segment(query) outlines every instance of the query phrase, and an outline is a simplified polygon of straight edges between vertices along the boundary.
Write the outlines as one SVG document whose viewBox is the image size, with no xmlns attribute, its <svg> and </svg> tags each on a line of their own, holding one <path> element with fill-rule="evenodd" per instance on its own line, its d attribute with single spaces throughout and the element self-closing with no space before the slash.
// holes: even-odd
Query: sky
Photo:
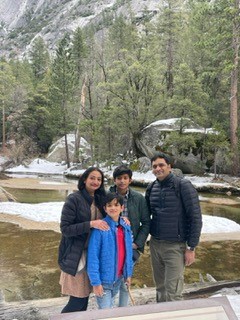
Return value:
<svg viewBox="0 0 240 320">
<path fill-rule="evenodd" d="M 51 202 L 35 204 L 8 202 L 0 202 L 0 213 L 5 213 L 19 215 L 25 218 L 37 221 L 45 222 L 54 221 L 59 222 L 62 208 L 64 202 Z M 23 166 L 18 166 L 7 171 L 12 175 L 21 173 L 22 178 L 24 173 L 29 176 L 29 173 L 33 175 L 38 173 L 51 174 L 62 176 L 67 169 L 65 165 L 57 163 L 53 163 L 42 159 L 35 159 L 27 168 Z M 240 225 L 233 221 L 222 217 L 203 215 L 203 226 L 202 233 L 236 232 L 240 232 Z M 226 296 L 239 320 L 240 320 L 240 295 L 227 294 Z M 141 180 L 147 182 L 152 182 L 155 178 L 154 176 L 150 171 L 146 173 L 134 172 L 133 177 L 134 180 Z M 213 184 L 212 179 L 214 177 L 195 177 L 197 176 L 189 178 L 194 185 L 206 185 Z M 44 181 L 44 183 L 54 184 L 61 183 L 56 181 Z M 112 175 L 112 171 L 102 169 L 105 174 Z M 77 171 L 70 171 L 78 175 L 85 170 L 79 170 Z M 4 159 L 0 157 L 0 167 L 3 162 L 4 164 Z M 224 186 L 229 186 L 225 182 Z M 220 294 L 214 296 L 220 296 Z"/>
</svg>

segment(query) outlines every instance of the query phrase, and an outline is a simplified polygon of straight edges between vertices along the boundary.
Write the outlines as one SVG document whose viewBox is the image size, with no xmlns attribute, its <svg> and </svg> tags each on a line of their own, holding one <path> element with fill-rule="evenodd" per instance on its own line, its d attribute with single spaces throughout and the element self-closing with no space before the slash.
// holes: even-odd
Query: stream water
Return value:
<svg viewBox="0 0 240 320">
<path fill-rule="evenodd" d="M 57 262 L 57 256 L 60 234 L 52 231 L 28 230 L 23 229 L 16 225 L 0 222 L 0 288 L 4 293 L 6 301 L 15 301 L 59 297 L 60 295 L 60 287 L 58 283 L 60 273 Z M 216 242 L 202 242 L 197 249 L 197 262 L 190 267 L 186 268 L 185 277 L 185 282 L 188 283 L 199 281 L 199 273 L 205 278 L 207 273 L 211 274 L 217 280 L 232 280 L 240 278 L 240 258 L 239 241 L 220 241 Z M 7 189 L 17 198 L 19 202 L 34 203 L 53 201 L 64 201 L 67 193 L 62 191 L 27 190 L 13 189 Z M 141 257 L 139 263 L 136 265 L 133 280 L 133 286 L 137 287 L 148 286 L 154 286 L 152 276 L 149 255 L 149 249 L 147 245 L 145 252 Z M 202 213 L 219 216 L 223 216 L 235 221 L 240 224 L 240 205 L 234 206 L 217 205 L 201 201 Z M 204 194 L 204 198 L 211 195 Z"/>
</svg>

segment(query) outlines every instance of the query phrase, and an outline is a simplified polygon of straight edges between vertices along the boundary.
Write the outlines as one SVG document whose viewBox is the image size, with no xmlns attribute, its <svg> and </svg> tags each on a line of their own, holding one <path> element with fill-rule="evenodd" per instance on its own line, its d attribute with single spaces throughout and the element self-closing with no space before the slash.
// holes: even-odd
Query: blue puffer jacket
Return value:
<svg viewBox="0 0 240 320">
<path fill-rule="evenodd" d="M 95 286 L 103 284 L 111 284 L 115 282 L 118 278 L 117 273 L 117 267 L 118 263 L 117 258 L 117 232 L 116 223 L 108 216 L 102 220 L 107 222 L 110 227 L 109 231 L 102 231 L 98 229 L 94 229 L 91 234 L 88 247 L 88 255 L 87 270 L 91 285 Z M 133 269 L 132 252 L 132 237 L 131 230 L 130 226 L 126 225 L 121 217 L 118 223 L 123 227 L 125 239 L 126 256 L 124 268 L 123 273 L 125 279 L 132 276 Z"/>
</svg>

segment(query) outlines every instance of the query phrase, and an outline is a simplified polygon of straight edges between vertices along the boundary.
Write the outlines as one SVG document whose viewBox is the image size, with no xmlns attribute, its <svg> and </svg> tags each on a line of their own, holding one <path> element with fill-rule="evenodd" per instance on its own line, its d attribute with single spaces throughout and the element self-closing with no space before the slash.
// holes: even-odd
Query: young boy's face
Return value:
<svg viewBox="0 0 240 320">
<path fill-rule="evenodd" d="M 124 207 L 124 206 L 119 203 L 118 203 L 116 199 L 111 200 L 113 201 L 107 203 L 104 208 L 106 212 L 114 221 L 118 221 L 120 214 L 123 211 Z"/>
<path fill-rule="evenodd" d="M 116 177 L 114 181 L 115 184 L 117 188 L 117 191 L 121 194 L 126 194 L 127 191 L 129 186 L 132 181 L 132 180 L 129 176 L 128 174 L 123 174 L 121 175 Z"/>
</svg>

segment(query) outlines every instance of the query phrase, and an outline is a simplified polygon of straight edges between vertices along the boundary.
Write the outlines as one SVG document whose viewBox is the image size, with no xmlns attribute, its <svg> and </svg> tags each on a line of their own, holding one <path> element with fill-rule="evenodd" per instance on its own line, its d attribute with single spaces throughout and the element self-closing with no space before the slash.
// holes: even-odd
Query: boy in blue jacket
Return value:
<svg viewBox="0 0 240 320">
<path fill-rule="evenodd" d="M 123 278 L 127 285 L 130 286 L 133 269 L 132 253 L 132 235 L 130 226 L 126 224 L 120 214 L 124 208 L 123 203 L 123 197 L 115 193 L 108 193 L 104 202 L 105 203 L 104 208 L 108 216 L 102 220 L 107 222 L 110 228 L 106 231 L 102 231 L 98 229 L 94 229 L 91 234 L 88 247 L 88 257 L 87 270 L 91 285 L 93 286 L 93 291 L 96 296 L 99 309 L 112 308 L 114 304 L 114 298 L 117 294 Z"/>
</svg>

